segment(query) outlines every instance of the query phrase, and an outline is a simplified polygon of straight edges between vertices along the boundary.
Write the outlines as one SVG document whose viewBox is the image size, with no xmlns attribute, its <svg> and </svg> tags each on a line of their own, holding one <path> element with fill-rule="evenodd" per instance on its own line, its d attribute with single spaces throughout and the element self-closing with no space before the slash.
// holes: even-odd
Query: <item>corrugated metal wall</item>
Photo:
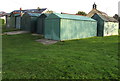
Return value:
<svg viewBox="0 0 120 81">
<path fill-rule="evenodd" d="M 12 15 L 10 18 L 10 27 L 15 28 L 15 17 Z"/>
<path fill-rule="evenodd" d="M 37 25 L 37 33 L 40 34 L 44 34 L 44 26 L 45 18 L 38 18 Z"/>
<path fill-rule="evenodd" d="M 27 14 L 25 15 L 23 15 L 21 21 L 21 26 L 22 24 L 21 29 L 24 30 L 29 31 L 33 33 L 36 33 L 37 21 L 37 17 L 31 17 Z"/>
<path fill-rule="evenodd" d="M 31 25 L 31 18 L 27 15 L 23 15 L 21 19 L 21 29 L 27 31 L 31 31 L 31 27 L 30 29 Z"/>
<path fill-rule="evenodd" d="M 37 17 L 31 17 L 31 22 L 30 29 L 31 27 L 31 32 L 36 33 L 37 31 Z"/>
<path fill-rule="evenodd" d="M 85 21 L 75 20 L 65 19 L 61 19 L 60 35 L 61 36 L 60 39 L 62 40 L 66 40 L 77 39 L 91 37 L 96 36 L 97 32 L 97 22 L 91 21 Z"/>
<path fill-rule="evenodd" d="M 118 35 L 119 23 L 115 22 L 104 22 L 104 36 L 117 35 Z"/>
<path fill-rule="evenodd" d="M 60 40 L 60 19 L 45 19 L 45 29 L 44 34 L 45 32 L 45 38 L 47 39 Z"/>
<path fill-rule="evenodd" d="M 58 40 L 66 40 L 77 39 L 91 37 L 96 36 L 97 32 L 97 22 L 91 21 L 81 21 L 77 20 L 63 19 L 46 19 L 45 22 L 45 38 L 49 39 Z"/>
<path fill-rule="evenodd" d="M 16 24 L 15 24 L 17 29 L 20 29 L 21 25 L 21 16 L 17 16 L 16 19 Z"/>
<path fill-rule="evenodd" d="M 95 14 L 92 18 L 96 20 L 97 20 L 97 36 L 103 36 L 103 35 L 104 31 L 103 33 L 104 29 L 104 22 L 99 16 Z"/>
<path fill-rule="evenodd" d="M 40 34 L 44 35 L 45 22 L 45 18 L 51 14 L 42 14 L 38 17 L 37 22 L 37 33 Z"/>
<path fill-rule="evenodd" d="M 9 29 L 10 27 L 10 17 L 7 17 L 6 20 L 6 25 Z"/>
</svg>

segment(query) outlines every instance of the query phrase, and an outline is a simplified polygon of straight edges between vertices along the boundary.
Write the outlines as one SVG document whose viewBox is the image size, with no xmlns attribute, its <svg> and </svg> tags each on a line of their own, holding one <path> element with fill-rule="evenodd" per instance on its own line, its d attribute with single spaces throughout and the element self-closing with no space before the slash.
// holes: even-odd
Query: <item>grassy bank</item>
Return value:
<svg viewBox="0 0 120 81">
<path fill-rule="evenodd" d="M 118 40 L 118 36 L 102 37 L 96 37 L 84 39 L 70 41 L 60 42 L 57 43 L 52 45 L 44 45 L 35 41 L 35 40 L 41 38 L 37 36 L 33 36 L 30 34 L 22 34 L 20 35 L 4 35 L 3 38 L 3 79 L 117 79 L 118 77 L 118 59 L 120 59 L 118 56 L 118 45 L 119 41 Z"/>
</svg>

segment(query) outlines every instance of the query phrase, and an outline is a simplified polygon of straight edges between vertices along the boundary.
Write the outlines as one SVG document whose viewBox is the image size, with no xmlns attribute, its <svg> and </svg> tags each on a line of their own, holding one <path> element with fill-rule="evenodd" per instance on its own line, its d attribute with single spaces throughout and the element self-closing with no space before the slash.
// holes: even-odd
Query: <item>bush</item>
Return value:
<svg viewBox="0 0 120 81">
<path fill-rule="evenodd" d="M 0 19 L 0 24 L 4 25 L 5 21 L 4 19 Z"/>
</svg>

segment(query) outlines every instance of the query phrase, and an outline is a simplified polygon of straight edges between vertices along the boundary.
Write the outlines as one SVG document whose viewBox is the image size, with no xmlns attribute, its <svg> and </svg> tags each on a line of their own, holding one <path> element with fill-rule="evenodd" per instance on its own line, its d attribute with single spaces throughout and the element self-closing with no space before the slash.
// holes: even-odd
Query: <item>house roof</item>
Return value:
<svg viewBox="0 0 120 81">
<path fill-rule="evenodd" d="M 48 16 L 52 13 L 44 13 L 44 15 Z"/>
<path fill-rule="evenodd" d="M 28 15 L 33 17 L 37 17 L 41 15 L 40 13 L 27 13 Z"/>
<path fill-rule="evenodd" d="M 93 19 L 88 17 L 75 15 L 65 14 L 55 13 L 50 14 L 47 18 L 56 18 L 69 19 L 81 20 L 88 21 L 97 21 Z"/>
<path fill-rule="evenodd" d="M 20 14 L 14 14 L 14 16 L 20 16 Z"/>
<path fill-rule="evenodd" d="M 40 9 L 32 9 L 20 10 L 14 10 L 13 13 L 18 13 L 23 12 L 21 13 L 29 12 L 33 12 L 37 13 L 35 12 L 41 13 L 47 9 L 48 8 L 42 8 Z"/>
<path fill-rule="evenodd" d="M 47 17 L 51 14 L 47 13 L 44 13 L 40 15 L 39 18 L 42 18 L 43 16 L 46 17 Z"/>
<path fill-rule="evenodd" d="M 85 16 L 85 15 L 76 14 L 72 14 L 66 13 L 61 12 L 61 14 L 65 14 L 74 15 Z"/>
<path fill-rule="evenodd" d="M 87 17 L 91 17 L 96 13 L 104 15 L 108 16 L 107 15 L 105 12 L 100 11 L 96 9 L 92 9 L 87 15 Z"/>
<path fill-rule="evenodd" d="M 6 13 L 7 12 L 1 11 L 0 12 L 0 17 L 4 16 Z"/>
<path fill-rule="evenodd" d="M 6 13 L 5 16 L 10 16 L 10 13 Z"/>
<path fill-rule="evenodd" d="M 99 15 L 104 21 L 111 22 L 119 22 L 117 20 L 112 17 L 111 17 L 104 15 L 98 13 L 97 15 Z"/>
</svg>

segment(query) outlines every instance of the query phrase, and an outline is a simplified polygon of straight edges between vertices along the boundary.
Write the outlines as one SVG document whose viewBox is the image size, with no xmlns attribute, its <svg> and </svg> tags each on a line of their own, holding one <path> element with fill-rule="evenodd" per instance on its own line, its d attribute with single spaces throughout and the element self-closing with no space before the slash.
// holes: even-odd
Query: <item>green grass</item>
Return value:
<svg viewBox="0 0 120 81">
<path fill-rule="evenodd" d="M 22 34 L 20 35 L 4 35 L 3 38 L 3 79 L 116 79 L 119 77 L 118 72 L 118 60 L 120 59 L 118 56 L 118 43 L 120 44 L 118 40 L 118 36 L 100 37 L 96 37 L 84 39 L 76 40 L 61 42 L 51 45 L 44 45 L 35 41 L 35 40 L 41 38 L 37 36 L 33 36 L 29 34 Z"/>
<path fill-rule="evenodd" d="M 7 32 L 15 31 L 19 31 L 21 29 L 17 29 L 13 27 L 7 28 L 6 29 L 6 25 L 2 25 L 2 33 Z"/>
</svg>

